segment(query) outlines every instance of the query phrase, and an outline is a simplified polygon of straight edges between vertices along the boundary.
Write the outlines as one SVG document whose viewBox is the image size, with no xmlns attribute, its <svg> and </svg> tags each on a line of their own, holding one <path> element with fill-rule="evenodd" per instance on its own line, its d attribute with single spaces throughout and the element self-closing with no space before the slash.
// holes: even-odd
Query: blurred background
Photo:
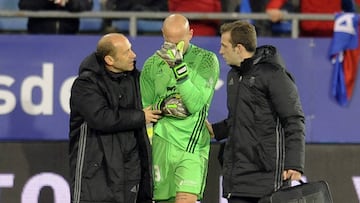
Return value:
<svg viewBox="0 0 360 203">
<path fill-rule="evenodd" d="M 68 132 L 70 87 L 77 74 L 79 64 L 85 56 L 94 51 L 97 42 L 103 34 L 111 32 L 121 32 L 128 36 L 137 55 L 137 68 L 141 70 L 145 59 L 156 51 L 162 43 L 161 27 L 162 21 L 170 12 L 181 12 L 190 19 L 190 25 L 194 30 L 194 37 L 192 43 L 216 53 L 219 59 L 221 69 L 220 78 L 209 114 L 210 123 L 221 120 L 227 116 L 225 79 L 229 68 L 218 52 L 220 48 L 219 26 L 225 22 L 242 19 L 251 21 L 256 27 L 259 38 L 258 45 L 271 44 L 277 47 L 289 71 L 294 75 L 306 117 L 306 165 L 304 179 L 308 181 L 325 180 L 329 183 L 335 203 L 360 203 L 360 129 L 360 96 L 357 79 L 359 52 L 355 52 L 354 59 L 355 66 L 351 72 L 351 94 L 347 96 L 345 103 L 334 97 L 334 67 L 331 61 L 335 44 L 344 43 L 341 51 L 358 50 L 358 17 L 359 5 L 358 1 L 334 0 L 268 0 L 200 0 L 194 1 L 180 0 L 138 0 L 134 1 L 106 0 L 27 0 L 0 0 L 0 203 L 65 203 L 70 202 L 68 179 Z M 209 168 L 204 203 L 227 202 L 221 196 L 221 170 L 217 158 L 220 143 L 212 141 Z M 343 43 L 346 38 L 342 38 L 340 43 L 333 31 L 345 25 L 348 29 L 341 31 L 351 35 L 353 40 Z M 352 20 L 346 24 L 341 20 L 344 16 Z"/>
</svg>

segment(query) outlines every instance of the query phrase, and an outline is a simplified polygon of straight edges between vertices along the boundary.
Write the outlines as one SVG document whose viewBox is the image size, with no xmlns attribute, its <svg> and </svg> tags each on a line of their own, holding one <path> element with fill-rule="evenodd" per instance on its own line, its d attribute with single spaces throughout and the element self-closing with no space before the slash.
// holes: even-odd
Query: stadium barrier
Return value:
<svg viewBox="0 0 360 203">
<path fill-rule="evenodd" d="M 74 18 L 107 19 L 124 19 L 129 20 L 128 27 L 129 25 L 129 35 L 133 37 L 138 35 L 138 25 L 137 21 L 142 20 L 150 19 L 154 20 L 158 19 L 159 20 L 163 19 L 171 13 L 167 12 L 150 12 L 112 11 L 96 11 L 76 12 L 78 13 L 71 12 L 49 11 L 27 11 L 19 10 L 21 11 L 7 10 L 0 10 L 0 18 L 26 18 L 30 17 L 43 18 L 49 18 L 53 17 L 60 18 Z M 269 18 L 267 14 L 263 13 L 248 13 L 250 14 L 232 12 L 234 13 L 210 13 L 188 12 L 183 14 L 187 17 L 192 20 L 206 20 L 210 19 L 227 20 L 252 19 L 255 20 L 268 20 Z M 284 16 L 284 20 L 291 20 L 292 24 L 291 33 L 292 38 L 299 38 L 299 20 L 334 20 L 334 14 L 309 14 L 303 13 L 299 14 L 295 13 L 285 13 Z"/>
</svg>

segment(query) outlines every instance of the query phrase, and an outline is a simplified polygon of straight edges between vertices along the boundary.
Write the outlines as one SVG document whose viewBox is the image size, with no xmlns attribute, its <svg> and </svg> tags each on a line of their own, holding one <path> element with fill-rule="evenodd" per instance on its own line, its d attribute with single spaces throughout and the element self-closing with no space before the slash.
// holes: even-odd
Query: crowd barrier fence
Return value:
<svg viewBox="0 0 360 203">
<path fill-rule="evenodd" d="M 52 17 L 61 18 L 106 19 L 125 19 L 129 20 L 129 35 L 133 37 L 138 35 L 137 21 L 143 19 L 154 20 L 158 19 L 159 20 L 163 19 L 171 13 L 167 12 L 151 12 L 113 11 L 97 11 L 75 12 L 49 11 L 27 11 L 19 10 L 21 11 L 7 10 L 0 10 L 0 18 L 26 18 L 30 17 L 41 18 L 50 18 Z M 265 13 L 248 13 L 250 14 L 232 12 L 232 13 L 225 12 L 219 13 L 215 13 L 211 12 L 207 13 L 201 12 L 187 12 L 185 13 L 181 13 L 191 20 L 206 20 L 210 19 L 227 20 L 252 19 L 255 20 L 268 20 L 269 16 Z M 320 14 L 300 13 L 302 14 L 294 13 L 285 13 L 283 20 L 290 20 L 292 25 L 291 32 L 291 38 L 299 38 L 299 22 L 302 20 L 334 20 L 334 14 Z"/>
</svg>

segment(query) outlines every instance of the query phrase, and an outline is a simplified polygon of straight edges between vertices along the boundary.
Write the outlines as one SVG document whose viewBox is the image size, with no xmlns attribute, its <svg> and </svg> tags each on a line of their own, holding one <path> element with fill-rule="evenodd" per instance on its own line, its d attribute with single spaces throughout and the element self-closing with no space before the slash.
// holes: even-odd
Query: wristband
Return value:
<svg viewBox="0 0 360 203">
<path fill-rule="evenodd" d="M 188 74 L 186 62 L 185 64 L 184 62 L 172 68 L 176 79 L 177 81 L 182 80 L 187 78 Z"/>
</svg>

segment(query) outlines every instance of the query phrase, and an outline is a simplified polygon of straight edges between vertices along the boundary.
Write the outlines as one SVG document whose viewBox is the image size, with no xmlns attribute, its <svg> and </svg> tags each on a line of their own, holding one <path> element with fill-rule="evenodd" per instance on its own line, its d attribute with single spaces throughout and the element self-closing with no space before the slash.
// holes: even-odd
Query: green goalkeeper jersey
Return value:
<svg viewBox="0 0 360 203">
<path fill-rule="evenodd" d="M 165 116 L 158 121 L 154 126 L 154 134 L 164 139 L 178 147 L 191 153 L 200 153 L 207 157 L 210 146 L 210 136 L 205 124 L 205 122 L 215 89 L 215 86 L 219 77 L 219 63 L 216 55 L 212 52 L 198 47 L 192 44 L 190 44 L 183 57 L 183 62 L 187 63 L 188 73 L 188 78 L 181 82 L 177 82 L 173 72 L 166 62 L 156 54 L 153 55 L 146 60 L 140 76 L 140 83 L 142 99 L 144 107 L 154 104 L 163 98 L 175 93 L 179 94 L 191 115 L 186 118 L 182 119 Z"/>
</svg>

